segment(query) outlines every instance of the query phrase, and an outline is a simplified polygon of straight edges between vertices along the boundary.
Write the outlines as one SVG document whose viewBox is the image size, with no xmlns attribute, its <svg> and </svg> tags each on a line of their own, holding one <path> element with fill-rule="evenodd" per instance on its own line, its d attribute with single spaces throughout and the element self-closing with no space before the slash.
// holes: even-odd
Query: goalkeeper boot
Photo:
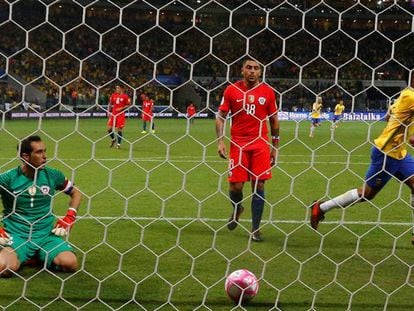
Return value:
<svg viewBox="0 0 414 311">
<path fill-rule="evenodd" d="M 232 214 L 228 221 L 227 228 L 231 231 L 235 229 L 237 227 L 240 216 L 243 212 L 244 211 L 244 207 L 240 205 L 239 205 Z"/>
<path fill-rule="evenodd" d="M 116 140 L 114 139 L 111 140 L 110 148 L 112 148 L 115 144 Z"/>
<path fill-rule="evenodd" d="M 414 244 L 414 232 L 411 239 L 411 242 L 413 246 Z"/>
<path fill-rule="evenodd" d="M 316 230 L 317 230 L 319 222 L 323 221 L 325 217 L 324 214 L 324 213 L 320 208 L 320 206 L 321 202 L 315 200 L 311 206 L 312 211 L 311 212 L 311 221 L 310 219 L 311 227 Z"/>
<path fill-rule="evenodd" d="M 261 234 L 259 230 L 256 230 L 252 232 L 251 236 L 251 240 L 255 242 L 262 242 L 263 240 L 261 236 Z"/>
</svg>

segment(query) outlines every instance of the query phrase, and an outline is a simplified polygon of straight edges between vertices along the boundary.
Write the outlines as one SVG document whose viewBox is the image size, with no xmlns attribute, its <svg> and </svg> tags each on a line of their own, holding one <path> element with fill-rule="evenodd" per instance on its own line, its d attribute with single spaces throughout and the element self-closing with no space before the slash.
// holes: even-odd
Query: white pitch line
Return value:
<svg viewBox="0 0 414 311">
<path fill-rule="evenodd" d="M 229 219 L 205 218 L 178 217 L 167 217 L 169 218 L 161 217 L 124 217 L 126 216 L 118 217 L 103 216 L 101 217 L 84 216 L 80 216 L 77 218 L 88 220 L 98 219 L 99 220 L 121 220 L 156 221 L 190 221 L 217 222 L 227 222 Z M 375 226 L 379 225 L 384 226 L 413 226 L 412 222 L 383 222 L 361 221 L 324 221 L 324 224 L 359 225 L 370 225 Z M 262 224 L 306 224 L 310 222 L 307 220 L 274 220 L 270 221 L 262 220 Z M 240 222 L 250 223 L 252 220 L 242 219 L 241 218 Z"/>
</svg>

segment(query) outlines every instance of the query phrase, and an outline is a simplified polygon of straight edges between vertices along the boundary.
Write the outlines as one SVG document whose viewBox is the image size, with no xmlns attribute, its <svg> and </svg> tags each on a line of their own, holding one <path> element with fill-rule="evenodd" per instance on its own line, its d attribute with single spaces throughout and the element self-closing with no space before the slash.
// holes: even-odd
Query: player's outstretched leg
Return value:
<svg viewBox="0 0 414 311">
<path fill-rule="evenodd" d="M 323 221 L 325 217 L 324 214 L 324 213 L 320 208 L 320 206 L 321 202 L 315 200 L 311 206 L 311 221 L 310 219 L 311 227 L 316 230 L 317 230 L 319 222 Z"/>
</svg>

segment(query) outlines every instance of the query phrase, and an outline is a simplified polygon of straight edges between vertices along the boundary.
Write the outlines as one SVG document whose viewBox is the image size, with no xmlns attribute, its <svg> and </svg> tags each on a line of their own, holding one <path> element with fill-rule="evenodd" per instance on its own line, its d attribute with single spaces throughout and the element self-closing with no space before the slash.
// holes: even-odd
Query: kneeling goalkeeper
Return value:
<svg viewBox="0 0 414 311">
<path fill-rule="evenodd" d="M 16 168 L 10 170 L 0 175 L 0 191 L 3 207 L 3 223 L 4 227 L 0 227 L 0 276 L 8 277 L 18 270 L 22 264 L 31 259 L 36 259 L 45 263 L 46 268 L 69 272 L 75 271 L 78 263 L 77 258 L 71 245 L 62 238 L 68 234 L 76 218 L 77 210 L 81 201 L 81 193 L 60 171 L 46 166 L 46 146 L 39 136 L 34 135 L 22 140 L 18 148 L 22 164 Z M 64 218 L 56 220 L 52 212 L 51 203 L 54 196 L 59 190 L 70 196 L 69 207 Z"/>
</svg>

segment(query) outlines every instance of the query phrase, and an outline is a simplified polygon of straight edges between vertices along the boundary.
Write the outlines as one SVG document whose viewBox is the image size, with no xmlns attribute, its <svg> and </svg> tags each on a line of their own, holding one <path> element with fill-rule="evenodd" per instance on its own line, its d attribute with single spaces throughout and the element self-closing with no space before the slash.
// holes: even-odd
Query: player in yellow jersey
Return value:
<svg viewBox="0 0 414 311">
<path fill-rule="evenodd" d="M 345 109 L 345 106 L 343 100 L 339 100 L 338 104 L 335 106 L 334 111 L 334 118 L 333 120 L 332 129 L 334 129 L 338 127 L 338 124 L 341 119 L 343 113 Z"/>
<path fill-rule="evenodd" d="M 414 159 L 411 155 L 407 153 L 407 140 L 412 144 L 414 137 L 414 88 L 408 87 L 402 91 L 399 97 L 390 108 L 387 115 L 387 123 L 381 134 L 374 141 L 375 146 L 372 148 L 370 166 L 366 173 L 364 186 L 351 190 L 328 201 L 324 202 L 315 201 L 312 205 L 311 226 L 316 230 L 320 221 L 324 219 L 325 213 L 334 208 L 344 208 L 352 204 L 368 200 L 372 200 L 391 178 L 394 177 L 405 183 L 411 190 L 411 204 L 414 222 Z M 414 226 L 412 243 L 414 244 Z"/>
<path fill-rule="evenodd" d="M 322 101 L 322 97 L 318 96 L 312 106 L 311 119 L 311 126 L 310 130 L 309 137 L 314 137 L 314 132 L 315 128 L 320 126 L 321 124 L 321 119 Z"/>
</svg>

